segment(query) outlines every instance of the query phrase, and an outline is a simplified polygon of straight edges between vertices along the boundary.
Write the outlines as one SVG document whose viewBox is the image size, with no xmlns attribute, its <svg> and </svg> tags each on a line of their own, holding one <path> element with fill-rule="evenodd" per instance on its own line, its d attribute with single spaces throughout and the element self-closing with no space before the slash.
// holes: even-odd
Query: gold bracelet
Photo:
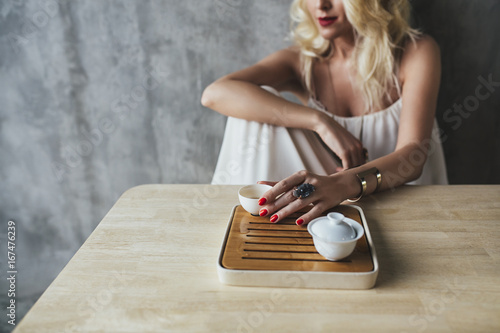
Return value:
<svg viewBox="0 0 500 333">
<path fill-rule="evenodd" d="M 356 198 L 352 199 L 348 199 L 349 202 L 356 202 L 360 200 L 364 195 L 366 193 L 367 187 L 367 183 L 365 179 L 367 175 L 373 174 L 376 176 L 377 180 L 377 185 L 374 191 L 375 193 L 378 189 L 382 181 L 382 177 L 381 174 L 377 168 L 373 167 L 358 174 L 356 174 L 357 177 L 360 181 L 362 190 L 360 195 Z"/>
</svg>

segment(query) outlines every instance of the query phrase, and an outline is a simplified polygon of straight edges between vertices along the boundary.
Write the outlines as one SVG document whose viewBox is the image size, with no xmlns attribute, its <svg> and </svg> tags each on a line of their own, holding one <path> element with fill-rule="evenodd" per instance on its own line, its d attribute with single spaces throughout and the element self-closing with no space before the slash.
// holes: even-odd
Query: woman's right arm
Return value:
<svg viewBox="0 0 500 333">
<path fill-rule="evenodd" d="M 288 48 L 270 55 L 251 67 L 235 72 L 219 79 L 207 87 L 203 93 L 202 100 L 203 105 L 224 115 L 284 127 L 306 129 L 316 132 L 329 147 L 342 161 L 343 168 L 347 169 L 364 163 L 364 154 L 361 142 L 329 116 L 322 112 L 296 103 L 290 102 L 261 88 L 262 85 L 270 86 L 279 91 L 288 91 L 294 93 L 305 105 L 309 95 L 301 85 L 300 55 L 297 48 Z"/>
<path fill-rule="evenodd" d="M 280 126 L 294 128 L 299 128 L 317 131 L 317 126 L 320 122 L 321 112 L 296 103 L 290 102 L 259 87 L 263 85 L 270 86 L 279 91 L 289 91 L 297 95 L 303 102 L 306 98 L 306 94 L 301 84 L 299 64 L 299 54 L 296 49 L 290 48 L 274 53 L 252 66 L 223 77 L 208 86 L 203 93 L 201 102 L 204 106 L 227 116 Z"/>
</svg>

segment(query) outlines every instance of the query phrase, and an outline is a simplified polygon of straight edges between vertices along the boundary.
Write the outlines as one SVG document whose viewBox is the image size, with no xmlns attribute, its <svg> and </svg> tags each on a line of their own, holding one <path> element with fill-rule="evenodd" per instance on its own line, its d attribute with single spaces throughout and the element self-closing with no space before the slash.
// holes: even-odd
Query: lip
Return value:
<svg viewBox="0 0 500 333">
<path fill-rule="evenodd" d="M 331 25 L 331 24 L 335 23 L 338 17 L 320 17 L 319 19 L 318 17 L 319 24 L 324 27 L 327 26 Z"/>
</svg>

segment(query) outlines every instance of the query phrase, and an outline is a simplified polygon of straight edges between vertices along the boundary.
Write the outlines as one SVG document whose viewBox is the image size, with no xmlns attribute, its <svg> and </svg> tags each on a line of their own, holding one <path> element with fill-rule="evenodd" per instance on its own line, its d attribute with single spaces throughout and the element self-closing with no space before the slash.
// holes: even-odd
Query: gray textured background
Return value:
<svg viewBox="0 0 500 333">
<path fill-rule="evenodd" d="M 18 321 L 60 271 L 123 192 L 134 185 L 149 183 L 210 183 L 222 139 L 225 118 L 202 107 L 199 101 L 204 87 L 220 76 L 253 63 L 264 56 L 287 45 L 284 39 L 287 33 L 289 0 L 144 1 L 140 0 L 109 1 L 87 0 L 0 0 L 0 204 L 1 238 L 0 307 L 6 309 L 6 222 L 11 219 L 17 223 Z M 498 0 L 413 0 L 417 23 L 437 40 L 442 49 L 443 75 L 437 118 L 445 134 L 444 146 L 451 183 L 500 183 L 500 137 L 500 86 L 485 100 L 461 113 L 453 111 L 453 104 L 473 103 L 479 75 L 500 82 L 500 19 L 500 5 Z M 3 310 L 0 330 L 9 330 Z"/>
</svg>

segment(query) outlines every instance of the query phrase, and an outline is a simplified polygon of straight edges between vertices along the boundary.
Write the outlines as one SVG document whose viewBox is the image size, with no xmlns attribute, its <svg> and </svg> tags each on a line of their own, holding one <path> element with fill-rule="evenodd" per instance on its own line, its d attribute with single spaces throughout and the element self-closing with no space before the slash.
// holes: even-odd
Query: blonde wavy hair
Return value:
<svg viewBox="0 0 500 333">
<path fill-rule="evenodd" d="M 367 112 L 380 109 L 384 97 L 388 97 L 392 88 L 396 87 L 399 94 L 401 93 L 398 79 L 396 75 L 404 44 L 408 39 L 413 40 L 420 35 L 419 31 L 411 28 L 409 24 L 410 8 L 408 0 L 343 0 L 346 15 L 354 30 L 356 46 L 351 56 L 352 63 L 356 69 L 356 81 L 362 93 Z M 306 0 L 294 0 L 291 6 L 290 12 L 292 23 L 291 32 L 292 38 L 301 50 L 301 54 L 304 84 L 310 94 L 314 96 L 312 85 L 312 64 L 317 60 L 327 59 L 333 51 L 330 41 L 324 39 L 321 35 L 307 8 Z"/>
</svg>

